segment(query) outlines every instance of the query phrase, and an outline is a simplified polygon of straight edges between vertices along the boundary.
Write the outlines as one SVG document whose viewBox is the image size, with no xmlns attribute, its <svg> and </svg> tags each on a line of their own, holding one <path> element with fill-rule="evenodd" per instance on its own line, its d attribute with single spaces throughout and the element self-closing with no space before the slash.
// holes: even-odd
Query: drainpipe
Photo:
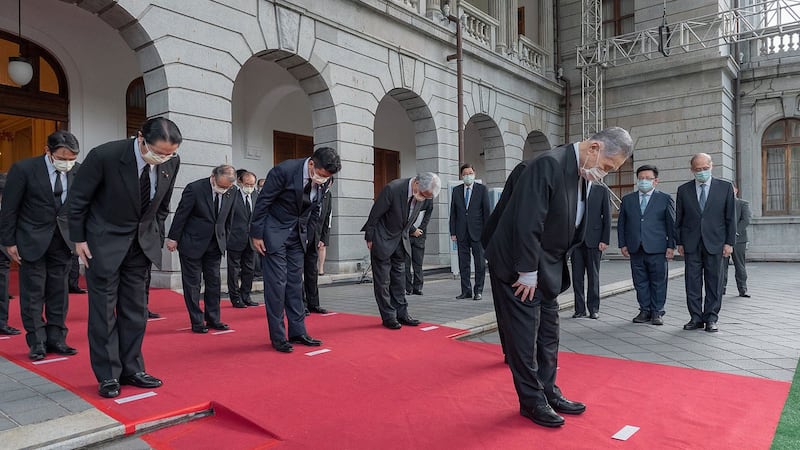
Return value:
<svg viewBox="0 0 800 450">
<path fill-rule="evenodd" d="M 737 70 L 733 94 L 734 132 L 735 154 L 735 184 L 739 187 L 742 179 L 741 173 L 742 167 L 741 160 L 742 156 L 741 145 L 740 118 L 740 113 L 741 69 L 742 62 L 740 56 L 740 44 L 738 40 L 734 43 L 734 59 L 736 63 Z M 739 0 L 734 0 L 733 8 L 739 8 Z"/>
<path fill-rule="evenodd" d="M 451 14 L 447 17 L 449 21 L 454 22 L 457 28 L 456 35 L 456 53 L 447 56 L 447 61 L 456 60 L 457 64 L 457 95 L 458 113 L 457 117 L 458 123 L 458 148 L 459 168 L 464 161 L 464 123 L 463 116 L 464 112 L 463 85 L 463 53 L 462 30 L 460 18 Z"/>
</svg>

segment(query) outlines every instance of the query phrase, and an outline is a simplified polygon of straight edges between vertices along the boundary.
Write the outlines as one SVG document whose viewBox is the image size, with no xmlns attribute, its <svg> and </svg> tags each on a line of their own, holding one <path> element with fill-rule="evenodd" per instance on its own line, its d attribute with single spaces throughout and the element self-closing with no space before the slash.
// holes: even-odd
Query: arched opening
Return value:
<svg viewBox="0 0 800 450">
<path fill-rule="evenodd" d="M 762 202 L 764 215 L 795 215 L 800 214 L 800 119 L 783 119 L 775 122 L 766 129 L 762 137 Z"/>
<path fill-rule="evenodd" d="M 11 165 L 18 160 L 41 154 L 44 150 L 47 136 L 54 131 L 68 128 L 68 92 L 66 78 L 62 68 L 54 56 L 44 49 L 34 43 L 0 30 L 0 61 L 8 61 L 8 57 L 23 54 L 31 60 L 33 68 L 33 78 L 26 86 L 18 86 L 12 81 L 5 70 L 0 71 L 0 172 L 7 172 Z"/>
<path fill-rule="evenodd" d="M 541 131 L 533 131 L 527 135 L 523 149 L 523 160 L 529 160 L 534 158 L 539 155 L 539 154 L 552 148 L 552 147 L 547 138 Z"/>
<path fill-rule="evenodd" d="M 143 77 L 140 77 L 133 80 L 128 87 L 126 94 L 126 136 L 131 137 L 136 135 L 140 128 L 147 118 L 146 111 L 146 94 Z"/>
<path fill-rule="evenodd" d="M 481 179 L 487 186 L 496 187 L 491 179 L 490 172 L 502 169 L 501 161 L 504 157 L 503 140 L 499 128 L 493 119 L 485 114 L 476 114 L 469 119 L 464 130 L 464 162 L 472 164 L 476 173 L 476 179 Z"/>
</svg>

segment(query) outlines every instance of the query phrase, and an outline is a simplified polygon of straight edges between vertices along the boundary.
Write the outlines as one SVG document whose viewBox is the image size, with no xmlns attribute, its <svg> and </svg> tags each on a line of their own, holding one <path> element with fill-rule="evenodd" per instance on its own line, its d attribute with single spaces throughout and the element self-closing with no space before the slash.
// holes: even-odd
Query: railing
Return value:
<svg viewBox="0 0 800 450">
<path fill-rule="evenodd" d="M 524 35 L 519 35 L 519 59 L 521 64 L 536 73 L 542 75 L 545 73 L 547 65 L 547 52 L 545 51 Z"/>
<path fill-rule="evenodd" d="M 419 12 L 419 0 L 392 0 L 390 1 L 412 11 Z"/>
<path fill-rule="evenodd" d="M 476 7 L 466 2 L 462 1 L 458 2 L 460 15 L 466 38 L 475 42 L 484 47 L 494 51 L 499 27 L 499 21 Z"/>
<path fill-rule="evenodd" d="M 758 41 L 757 55 L 761 56 L 766 56 L 780 53 L 795 52 L 800 50 L 800 32 L 795 32 L 782 35 L 765 38 Z"/>
</svg>

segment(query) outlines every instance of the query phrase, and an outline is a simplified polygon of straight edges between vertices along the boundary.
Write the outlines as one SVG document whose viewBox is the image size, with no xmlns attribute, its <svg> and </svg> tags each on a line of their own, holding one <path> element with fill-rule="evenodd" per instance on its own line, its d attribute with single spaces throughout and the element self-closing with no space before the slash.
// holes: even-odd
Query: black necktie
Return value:
<svg viewBox="0 0 800 450">
<path fill-rule="evenodd" d="M 58 171 L 55 172 L 56 176 L 53 191 L 56 205 L 57 209 L 60 209 L 62 205 L 62 199 L 61 199 L 63 192 L 63 187 L 61 179 L 61 173 Z"/>
<path fill-rule="evenodd" d="M 246 216 L 249 219 L 251 215 L 251 210 L 250 195 L 245 195 Z"/>
<path fill-rule="evenodd" d="M 218 216 L 220 204 L 219 195 L 220 194 L 216 193 L 214 195 L 214 216 L 215 218 Z"/>
<path fill-rule="evenodd" d="M 409 198 L 408 203 L 408 208 L 407 219 L 410 219 L 412 212 L 412 207 L 414 199 L 413 195 L 412 197 Z"/>
<path fill-rule="evenodd" d="M 312 181 L 309 179 L 303 190 L 303 210 L 307 209 L 310 204 L 311 204 L 310 195 L 311 190 L 312 186 Z"/>
<path fill-rule="evenodd" d="M 142 170 L 139 180 L 140 188 L 140 201 L 141 215 L 144 215 L 148 208 L 150 203 L 150 193 L 151 189 L 150 172 L 150 166 L 146 164 Z"/>
<path fill-rule="evenodd" d="M 585 179 L 581 178 L 580 193 L 580 197 L 581 201 L 586 201 L 587 182 Z"/>
</svg>

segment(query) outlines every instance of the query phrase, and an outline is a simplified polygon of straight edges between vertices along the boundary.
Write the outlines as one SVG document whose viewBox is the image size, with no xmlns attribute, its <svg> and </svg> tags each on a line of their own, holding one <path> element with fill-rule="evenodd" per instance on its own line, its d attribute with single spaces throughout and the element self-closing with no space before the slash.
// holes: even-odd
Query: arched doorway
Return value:
<svg viewBox="0 0 800 450">
<path fill-rule="evenodd" d="M 7 172 L 11 165 L 18 160 L 42 154 L 46 145 L 46 136 L 59 129 L 66 129 L 68 125 L 68 89 L 64 71 L 54 56 L 46 50 L 34 43 L 5 32 L 0 31 L 0 61 L 8 61 L 8 57 L 23 54 L 31 60 L 33 68 L 33 78 L 26 86 L 18 86 L 12 81 L 5 70 L 0 71 L 0 172 Z"/>
<path fill-rule="evenodd" d="M 780 119 L 770 125 L 765 131 L 761 139 L 762 175 L 762 202 L 764 215 L 800 215 L 800 119 Z"/>
<path fill-rule="evenodd" d="M 523 149 L 523 160 L 530 160 L 537 156 L 542 152 L 546 151 L 552 148 L 552 147 L 547 138 L 541 131 L 533 131 L 527 135 Z"/>
<path fill-rule="evenodd" d="M 500 187 L 505 179 L 502 161 L 504 157 L 503 139 L 499 128 L 494 120 L 488 115 L 480 113 L 471 117 L 464 128 L 464 161 L 474 165 L 477 179 L 482 179 L 484 184 L 490 187 Z"/>
</svg>

